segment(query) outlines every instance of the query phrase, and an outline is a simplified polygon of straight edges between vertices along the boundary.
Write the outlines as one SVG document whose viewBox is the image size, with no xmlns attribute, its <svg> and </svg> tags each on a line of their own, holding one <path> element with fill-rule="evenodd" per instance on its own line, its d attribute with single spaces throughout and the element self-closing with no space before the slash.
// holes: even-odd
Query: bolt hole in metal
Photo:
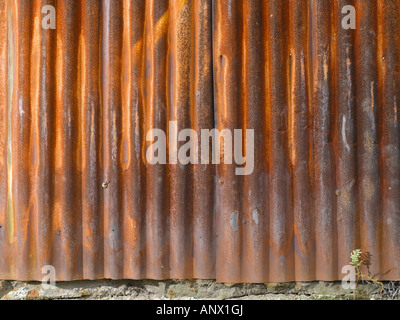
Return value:
<svg viewBox="0 0 400 320">
<path fill-rule="evenodd" d="M 102 183 L 102 187 L 103 189 L 107 189 L 109 185 L 110 181 L 107 180 Z"/>
</svg>

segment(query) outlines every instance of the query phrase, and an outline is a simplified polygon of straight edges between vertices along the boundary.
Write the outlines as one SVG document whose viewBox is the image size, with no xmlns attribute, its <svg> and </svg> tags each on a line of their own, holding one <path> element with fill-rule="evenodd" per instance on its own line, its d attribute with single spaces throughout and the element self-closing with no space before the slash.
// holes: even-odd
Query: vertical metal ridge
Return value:
<svg viewBox="0 0 400 320">
<path fill-rule="evenodd" d="M 6 154 L 7 170 L 7 202 L 6 213 L 7 235 L 7 239 L 9 243 L 14 243 L 15 219 L 12 192 L 12 146 L 11 123 L 11 111 L 12 103 L 14 67 L 12 55 L 14 54 L 14 47 L 12 31 L 12 13 L 11 8 L 8 8 L 7 35 L 8 39 L 7 48 L 7 60 L 8 64 L 7 73 L 7 102 L 6 106 L 7 114 L 6 116 L 7 120 L 7 135 L 6 133 L 7 141 L 7 150 Z"/>
<path fill-rule="evenodd" d="M 340 8 L 348 4 L 355 5 L 352 2 L 337 0 L 334 5 L 334 10 L 335 14 L 334 19 L 337 34 L 335 56 L 335 80 L 334 84 L 335 88 L 334 146 L 336 181 L 336 188 L 335 192 L 337 212 L 337 235 L 338 257 L 337 261 L 338 271 L 338 277 L 341 277 L 341 268 L 350 262 L 349 258 L 352 250 L 359 248 L 359 237 L 357 211 L 357 184 L 358 180 L 357 171 L 357 134 L 356 117 L 357 119 L 355 100 L 356 91 L 355 74 L 355 58 L 354 31 L 341 28 L 342 17 Z"/>
<path fill-rule="evenodd" d="M 121 178 L 120 165 L 121 147 L 120 149 L 121 133 L 121 66 L 122 44 L 122 2 L 118 0 L 104 0 L 101 5 L 102 17 L 102 38 L 101 75 L 103 116 L 102 139 L 103 147 L 102 170 L 102 177 L 104 181 L 109 181 L 108 188 L 103 188 L 104 245 L 104 252 L 105 276 L 112 278 L 119 278 L 123 276 L 123 270 L 121 262 L 123 258 L 122 220 L 121 213 L 120 188 Z"/>
<path fill-rule="evenodd" d="M 122 181 L 121 194 L 122 199 L 121 209 L 123 214 L 124 268 L 124 275 L 129 278 L 140 279 L 145 277 L 144 236 L 145 228 L 143 216 L 145 212 L 144 200 L 145 188 L 144 165 L 141 155 L 141 146 L 144 133 L 143 128 L 144 113 L 143 106 L 143 94 L 141 88 L 143 69 L 143 51 L 144 43 L 143 39 L 144 25 L 145 2 L 139 0 L 135 1 L 125 0 L 123 4 L 123 24 L 122 75 L 121 83 L 122 89 L 122 126 L 121 159 Z"/>
<path fill-rule="evenodd" d="M 293 230 L 291 225 L 290 192 L 289 155 L 288 144 L 288 94 L 287 90 L 288 80 L 288 58 L 289 50 L 286 38 L 286 26 L 289 21 L 288 12 L 288 1 L 283 6 L 281 1 L 268 1 L 267 17 L 265 18 L 268 23 L 267 62 L 270 66 L 268 70 L 268 106 L 269 112 L 267 125 L 269 129 L 269 150 L 268 154 L 269 160 L 269 186 L 270 190 L 269 201 L 269 219 L 270 231 L 269 254 L 269 281 L 291 281 L 293 277 L 293 267 L 294 257 L 290 254 L 292 243 Z"/>
<path fill-rule="evenodd" d="M 264 105 L 263 109 L 264 125 L 262 131 L 264 138 L 263 155 L 264 161 L 262 165 L 262 170 L 264 173 L 263 183 L 264 183 L 263 205 L 265 212 L 264 222 L 265 228 L 265 236 L 266 252 L 265 261 L 266 277 L 269 282 L 270 280 L 269 271 L 272 257 L 271 252 L 271 235 L 270 206 L 272 189 L 271 188 L 271 173 L 270 168 L 271 164 L 270 151 L 272 139 L 271 138 L 269 125 L 271 116 L 270 97 L 269 93 L 271 89 L 270 68 L 271 70 L 269 47 L 270 35 L 269 18 L 269 3 L 263 0 L 262 5 L 263 29 L 262 35 L 264 60 L 263 62 L 264 84 Z"/>
<path fill-rule="evenodd" d="M 313 208 L 310 199 L 312 195 L 311 166 L 311 121 L 309 89 L 309 65 L 310 61 L 308 40 L 309 28 L 309 18 L 308 2 L 303 0 L 291 1 L 289 6 L 290 16 L 290 23 L 289 27 L 290 37 L 290 49 L 289 53 L 290 73 L 289 96 L 290 96 L 288 120 L 288 127 L 290 167 L 292 171 L 292 198 L 294 245 L 294 253 L 295 257 L 294 268 L 295 272 L 294 279 L 313 279 L 315 275 L 314 233 Z"/>
<path fill-rule="evenodd" d="M 267 210 L 263 197 L 266 178 L 263 168 L 263 162 L 265 158 L 265 140 L 264 135 L 266 114 L 265 109 L 265 71 L 260 61 L 265 61 L 264 56 L 265 47 L 261 36 L 256 37 L 252 36 L 263 32 L 265 25 L 263 18 L 263 5 L 261 1 L 254 0 L 243 2 L 242 13 L 243 11 L 242 26 L 243 37 L 242 42 L 242 67 L 241 74 L 243 90 L 241 101 L 241 123 L 243 143 L 241 153 L 249 155 L 251 151 L 244 148 L 250 138 L 247 134 L 247 130 L 254 130 L 254 167 L 251 175 L 242 177 L 242 206 L 241 213 L 244 218 L 238 223 L 242 224 L 242 237 L 241 278 L 247 282 L 266 282 L 268 278 L 268 270 L 264 267 L 267 260 L 268 245 L 266 235 L 266 226 Z M 238 148 L 238 142 L 235 140 L 234 147 Z"/>
<path fill-rule="evenodd" d="M 8 13 L 7 1 L 0 1 L 0 28 L 5 31 L 0 34 L 0 89 L 0 116 L 0 198 L 0 256 L 4 258 L 0 260 L 0 273 L 4 273 L 8 269 L 7 262 L 11 267 L 13 264 L 13 257 L 9 252 L 7 218 L 8 214 L 7 206 L 9 194 L 9 189 L 8 178 L 9 174 L 8 161 L 8 128 L 8 108 L 10 99 L 9 96 L 9 91 L 12 87 L 8 85 L 9 81 L 9 70 L 13 66 L 8 64 L 9 49 L 11 50 L 9 43 L 9 34 L 11 34 L 12 30 L 8 25 L 11 17 Z"/>
<path fill-rule="evenodd" d="M 170 277 L 179 278 L 192 277 L 192 240 L 192 217 L 190 204 L 193 200 L 190 192 L 191 170 L 191 164 L 184 165 L 180 163 L 175 163 L 170 157 L 172 153 L 177 153 L 171 157 L 178 159 L 180 150 L 187 142 L 188 137 L 180 137 L 181 130 L 191 128 L 190 99 L 190 79 L 191 25 L 192 11 L 191 0 L 170 0 L 169 5 L 169 18 L 167 72 L 166 84 L 168 100 L 167 107 L 168 157 L 169 212 L 170 224 L 170 240 L 169 259 Z M 177 131 L 171 130 L 170 121 L 176 121 Z M 174 151 L 173 145 L 178 148 Z"/>
<path fill-rule="evenodd" d="M 332 34 L 331 25 L 331 2 L 327 2 L 322 0 L 313 0 L 314 10 L 314 28 L 313 33 L 314 39 L 313 68 L 314 72 L 313 79 L 313 95 L 312 99 L 313 105 L 313 146 L 314 194 L 315 200 L 314 204 L 316 240 L 316 278 L 324 280 L 335 278 L 337 273 L 336 258 L 336 239 L 336 220 L 334 195 L 335 181 L 334 162 L 332 140 L 333 125 L 332 118 L 333 97 L 330 89 L 332 82 L 332 60 L 331 51 L 332 47 L 331 38 Z"/>
<path fill-rule="evenodd" d="M 15 273 L 16 277 L 22 280 L 33 278 L 37 276 L 36 266 L 30 257 L 35 250 L 34 246 L 34 227 L 30 210 L 30 196 L 31 188 L 30 175 L 32 160 L 30 149 L 31 107 L 30 94 L 31 64 L 30 64 L 32 36 L 33 27 L 32 22 L 33 7 L 31 2 L 18 3 L 9 1 L 7 5 L 10 5 L 8 14 L 12 14 L 10 27 L 13 31 L 12 36 L 13 50 L 9 54 L 13 57 L 8 57 L 12 61 L 14 72 L 11 78 L 13 91 L 8 93 L 12 97 L 9 103 L 8 113 L 11 136 L 12 154 L 12 200 L 11 204 L 14 211 L 15 227 L 11 235 L 17 255 L 11 270 L 15 269 Z"/>
<path fill-rule="evenodd" d="M 399 54 L 400 50 L 400 41 L 399 37 L 400 25 L 400 5 L 398 1 L 387 0 L 378 2 L 378 23 L 379 45 L 377 61 L 381 61 L 379 71 L 379 97 L 381 105 L 379 124 L 380 128 L 380 155 L 381 177 L 382 227 L 380 231 L 381 238 L 379 246 L 381 263 L 380 266 L 381 273 L 385 277 L 395 278 L 400 264 L 399 260 L 400 254 L 400 178 L 400 154 L 399 145 L 400 137 L 398 107 L 399 101 L 398 94 L 400 87 L 400 78 L 399 74 L 400 58 Z M 377 257 L 373 257 L 374 263 Z"/>
<path fill-rule="evenodd" d="M 215 72 L 214 76 L 216 101 L 216 128 L 220 132 L 225 129 L 229 130 L 228 134 L 240 126 L 241 63 L 242 35 L 240 29 L 242 22 L 242 14 L 239 1 L 224 0 L 215 2 L 215 22 L 217 26 L 214 32 L 214 64 Z M 234 279 L 241 279 L 241 245 L 242 223 L 243 216 L 241 204 L 241 179 L 235 175 L 235 166 L 224 163 L 217 165 L 216 204 L 216 278 L 223 282 L 228 282 Z M 226 155 L 232 152 L 221 147 L 221 160 Z M 235 42 L 227 42 L 226 39 L 235 39 Z"/>
<path fill-rule="evenodd" d="M 60 32 L 57 33 L 56 43 L 53 47 L 56 52 L 56 60 L 53 70 L 56 88 L 53 118 L 54 119 L 52 127 L 55 133 L 53 140 L 54 158 L 53 186 L 54 190 L 52 227 L 53 247 L 53 259 L 59 262 L 55 267 L 62 274 L 63 278 L 71 280 L 83 276 L 82 267 L 82 212 L 80 171 L 82 166 L 76 162 L 76 156 L 81 144 L 79 133 L 75 128 L 79 128 L 79 113 L 77 89 L 78 71 L 75 67 L 78 65 L 79 27 L 76 23 L 79 19 L 79 6 L 75 3 L 63 2 L 58 5 L 57 27 Z"/>
<path fill-rule="evenodd" d="M 378 58 L 377 51 L 378 47 L 377 12 L 377 1 L 356 1 L 357 19 L 357 24 L 355 44 L 356 48 L 356 81 L 357 87 L 356 92 L 357 96 L 356 105 L 357 115 L 358 169 L 359 184 L 358 185 L 358 205 L 360 217 L 360 245 L 362 250 L 368 251 L 372 254 L 374 261 L 374 265 L 370 267 L 373 274 L 379 273 L 381 260 L 379 246 L 380 248 L 381 220 L 380 189 L 379 142 L 378 116 L 380 108 L 380 103 L 378 93 L 378 66 L 383 62 Z"/>
<path fill-rule="evenodd" d="M 167 76 L 167 67 L 168 31 L 169 18 L 168 1 L 151 0 L 146 2 L 145 27 L 145 33 L 144 82 L 143 86 L 145 101 L 145 134 L 152 129 L 160 129 L 167 133 L 167 94 L 165 84 Z M 168 189 L 167 178 L 167 170 L 165 165 L 159 164 L 152 165 L 146 162 L 146 256 L 146 278 L 161 279 L 169 277 L 169 200 L 166 194 Z M 145 151 L 152 144 L 145 141 L 147 136 L 144 136 Z"/>
<path fill-rule="evenodd" d="M 78 122 L 77 132 L 80 138 L 74 141 L 78 145 L 74 157 L 80 179 L 76 183 L 81 186 L 82 208 L 82 263 L 84 279 L 92 279 L 103 277 L 104 273 L 103 226 L 103 218 L 101 189 L 102 179 L 100 170 L 101 154 L 101 116 L 103 107 L 100 95 L 100 41 L 101 19 L 100 2 L 95 0 L 86 0 L 80 3 L 79 11 L 80 15 L 80 28 L 78 48 L 78 64 L 77 96 L 79 112 L 75 116 Z"/>
<path fill-rule="evenodd" d="M 202 0 L 200 1 L 192 1 L 192 10 L 191 69 L 190 89 L 191 99 L 190 105 L 191 115 L 191 127 L 195 130 L 198 135 L 199 155 L 199 164 L 192 165 L 192 177 L 191 186 L 193 201 L 192 202 L 193 275 L 194 278 L 215 278 L 215 227 L 214 223 L 215 219 L 215 204 L 214 199 L 215 195 L 215 165 L 204 164 L 205 159 L 211 163 L 211 153 L 208 159 L 201 158 L 201 129 L 209 130 L 214 128 L 213 80 L 212 59 L 212 0 Z"/>
</svg>

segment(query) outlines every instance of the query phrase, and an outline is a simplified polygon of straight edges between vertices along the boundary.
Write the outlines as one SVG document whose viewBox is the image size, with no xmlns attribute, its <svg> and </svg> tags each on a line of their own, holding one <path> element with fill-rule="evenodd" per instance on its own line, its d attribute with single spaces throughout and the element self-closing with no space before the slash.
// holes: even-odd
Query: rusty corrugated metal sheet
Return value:
<svg viewBox="0 0 400 320">
<path fill-rule="evenodd" d="M 383 279 L 398 279 L 400 275 L 400 136 L 398 112 L 400 81 L 400 2 L 396 0 L 100 0 L 0 0 L 0 211 L 0 279 L 41 280 L 43 265 L 54 265 L 58 280 L 107 278 L 122 279 L 210 278 L 226 282 L 258 282 L 335 280 L 342 279 L 341 268 L 349 262 L 351 250 L 358 248 L 372 253 L 371 273 L 385 273 Z M 178 129 L 255 129 L 255 168 L 251 175 L 237 176 L 233 165 L 151 165 L 146 160 L 146 133 L 154 127 L 168 131 L 168 121 L 178 120 Z M 56 30 L 41 29 L 43 5 L 54 5 L 57 13 Z M 341 8 L 350 4 L 356 8 L 356 30 L 343 30 Z M 101 187 L 108 180 L 108 188 Z"/>
</svg>

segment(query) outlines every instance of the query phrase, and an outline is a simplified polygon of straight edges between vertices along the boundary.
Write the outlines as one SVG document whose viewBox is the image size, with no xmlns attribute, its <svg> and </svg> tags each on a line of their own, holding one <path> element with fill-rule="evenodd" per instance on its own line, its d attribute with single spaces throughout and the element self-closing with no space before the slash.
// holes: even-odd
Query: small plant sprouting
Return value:
<svg viewBox="0 0 400 320">
<path fill-rule="evenodd" d="M 370 267 L 370 266 L 372 262 L 372 255 L 368 252 L 363 253 L 361 249 L 356 249 L 352 251 L 350 256 L 351 260 L 350 264 L 355 268 L 356 274 L 356 285 L 354 293 L 354 297 L 355 299 L 358 283 L 361 278 L 362 281 L 366 280 L 366 283 L 370 281 L 376 284 L 381 286 L 380 295 L 381 297 L 384 287 L 384 286 L 382 282 L 378 281 L 378 277 L 374 278 L 376 276 L 371 276 Z M 368 273 L 367 275 L 363 274 L 361 269 L 363 265 L 366 266 Z"/>
<path fill-rule="evenodd" d="M 351 261 L 350 263 L 356 270 L 357 273 L 359 266 L 360 268 L 360 259 L 359 259 L 362 252 L 360 249 L 356 249 L 352 251 L 351 256 Z"/>
</svg>

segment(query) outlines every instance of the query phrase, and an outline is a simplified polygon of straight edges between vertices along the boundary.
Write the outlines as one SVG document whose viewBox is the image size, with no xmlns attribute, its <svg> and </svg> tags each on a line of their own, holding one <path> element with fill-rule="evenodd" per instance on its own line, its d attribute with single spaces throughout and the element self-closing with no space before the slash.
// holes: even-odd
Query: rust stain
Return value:
<svg viewBox="0 0 400 320">
<path fill-rule="evenodd" d="M 100 0 L 48 0 L 57 10 L 57 30 L 43 30 L 40 26 L 40 1 L 2 1 L 1 20 L 7 23 L 7 35 L 0 38 L 2 48 L 7 48 L 0 70 L 7 70 L 0 93 L 6 107 L 0 127 L 7 128 L 0 159 L 5 159 L 0 184 L 0 218 L 5 224 L 7 239 L 0 243 L 0 279 L 42 280 L 40 265 L 55 265 L 57 279 L 215 279 L 221 282 L 266 282 L 340 280 L 342 264 L 348 264 L 350 253 L 355 247 L 368 248 L 376 259 L 372 267 L 374 274 L 390 270 L 383 280 L 400 278 L 398 249 L 400 245 L 400 161 L 397 96 L 400 85 L 397 33 L 400 27 L 400 2 L 391 0 L 356 2 L 357 30 L 340 29 L 341 9 L 348 1 L 260 0 L 237 1 L 225 0 Z M 254 174 L 241 177 L 235 175 L 234 167 L 227 164 L 150 165 L 146 159 L 148 130 L 155 128 L 167 131 L 170 120 L 175 120 L 179 129 L 192 129 L 200 136 L 202 130 L 255 129 Z M 385 55 L 385 63 L 370 58 Z M 229 155 L 224 143 L 221 156 Z M 243 146 L 250 139 L 244 134 Z"/>
<path fill-rule="evenodd" d="M 371 110 L 373 113 L 375 105 L 374 92 L 374 81 L 372 81 L 370 85 L 371 102 Z"/>
<path fill-rule="evenodd" d="M 324 80 L 326 81 L 328 80 L 328 76 L 329 66 L 327 62 L 327 55 L 328 54 L 324 53 L 323 60 L 323 68 Z"/>
<path fill-rule="evenodd" d="M 7 139 L 7 182 L 8 186 L 7 191 L 7 233 L 8 241 L 11 245 L 14 241 L 14 237 L 15 221 L 13 201 L 13 184 L 12 186 L 13 178 L 13 168 L 12 164 L 13 160 L 12 149 L 12 136 L 11 131 L 12 126 L 11 115 L 12 117 L 13 96 L 14 92 L 13 88 L 14 84 L 14 41 L 12 18 L 12 13 L 11 8 L 9 8 L 8 17 L 8 77 L 8 107 L 7 126 L 8 130 Z"/>
</svg>

